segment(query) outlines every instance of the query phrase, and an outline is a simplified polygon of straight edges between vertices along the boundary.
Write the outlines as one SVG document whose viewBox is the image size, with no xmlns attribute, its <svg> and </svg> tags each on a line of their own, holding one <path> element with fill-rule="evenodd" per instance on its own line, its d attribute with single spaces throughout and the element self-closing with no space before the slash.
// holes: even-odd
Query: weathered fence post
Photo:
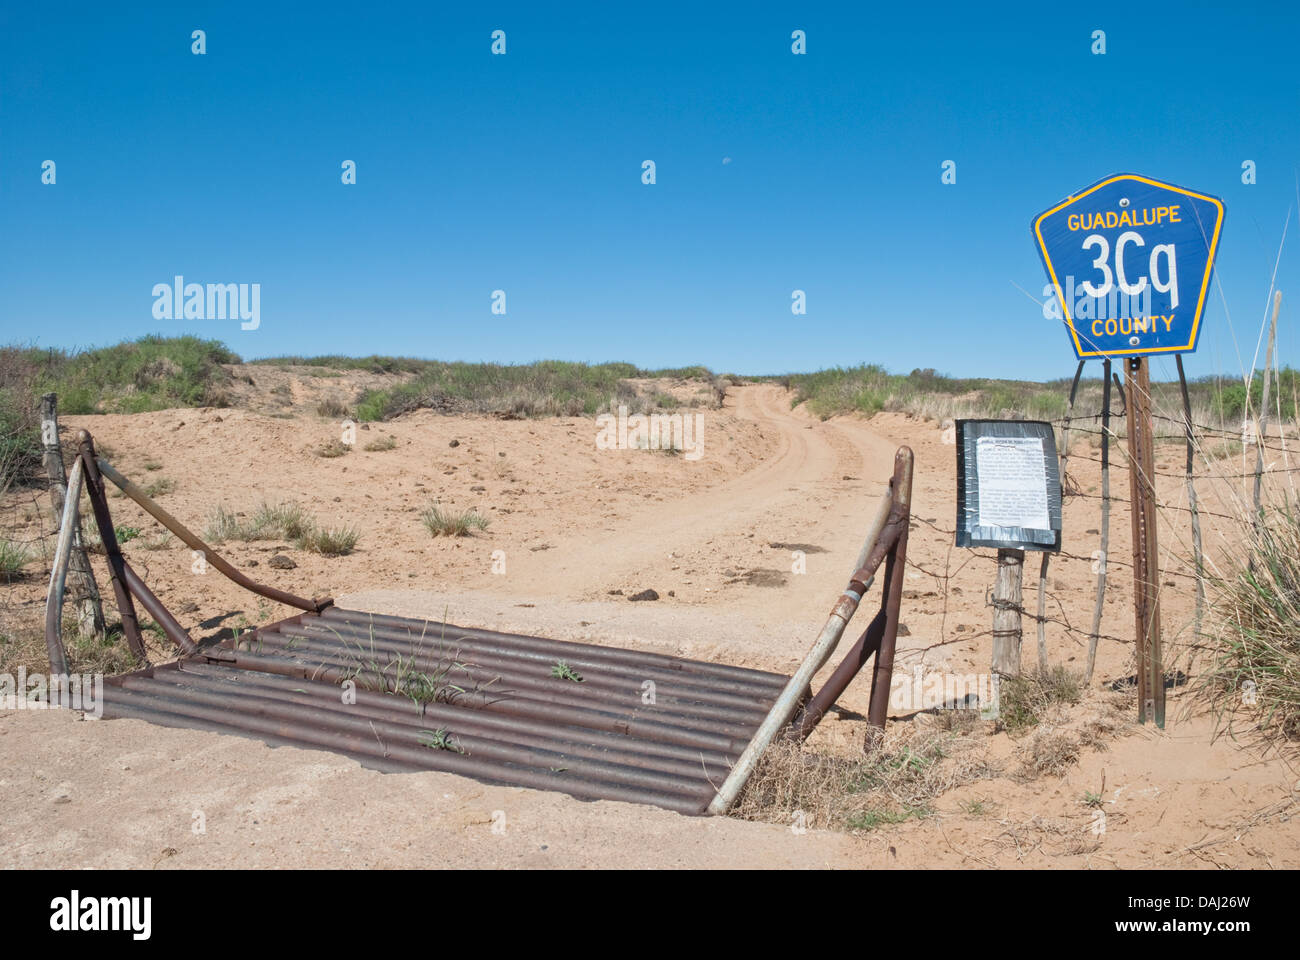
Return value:
<svg viewBox="0 0 1300 960">
<path fill-rule="evenodd" d="M 79 521 L 72 533 L 67 578 L 75 597 L 79 634 L 87 636 L 104 636 L 105 622 L 101 600 L 80 532 Z M 43 449 L 43 462 L 48 476 L 52 509 L 56 533 L 62 521 L 67 488 L 66 474 L 59 441 L 57 415 L 57 397 L 55 393 L 48 393 L 41 396 L 40 412 Z"/>
<path fill-rule="evenodd" d="M 1050 552 L 1044 551 L 1041 559 L 1038 588 L 1037 627 L 1037 636 L 1039 667 L 1040 673 L 1046 674 L 1049 668 L 1049 663 L 1045 636 L 1047 579 L 1049 566 Z M 1061 497 L 1063 508 L 1067 482 L 1067 471 L 1070 452 L 1070 427 L 1079 384 L 1086 362 L 1080 359 L 1073 379 L 1065 418 L 1062 429 L 1061 451 L 1059 460 L 1060 466 Z"/>
<path fill-rule="evenodd" d="M 1025 551 L 1021 549 L 999 548 L 998 553 L 998 565 L 993 598 L 993 672 L 1001 676 L 1019 676 L 1021 669 L 1022 616 L 1022 582 Z"/>
<path fill-rule="evenodd" d="M 1095 600 L 1084 681 L 1088 685 L 1093 677 L 1106 589 L 1110 520 L 1110 481 L 1109 458 L 1111 387 L 1112 368 L 1111 359 L 1104 360 L 1103 375 L 1101 458 L 1101 519 L 1099 555 L 1097 559 L 1097 578 Z"/>
<path fill-rule="evenodd" d="M 1195 440 L 1191 404 L 1181 354 L 1175 354 L 1184 409 L 1186 449 L 1186 480 L 1191 520 L 1191 530 L 1193 554 L 1196 577 L 1196 590 L 1194 636 L 1199 638 L 1201 634 L 1205 597 L 1203 550 L 1198 501 L 1194 478 L 1194 456 Z"/>
<path fill-rule="evenodd" d="M 1262 518 L 1261 490 L 1262 476 L 1264 466 L 1264 446 L 1266 442 L 1267 424 L 1269 411 L 1268 407 L 1278 315 L 1282 294 L 1280 290 L 1274 293 L 1272 314 L 1264 370 L 1261 403 L 1256 434 L 1257 458 L 1255 473 L 1253 494 L 1255 513 L 1255 525 L 1257 533 L 1261 528 Z M 1248 384 L 1247 395 L 1247 404 L 1249 402 L 1250 389 Z"/>
</svg>

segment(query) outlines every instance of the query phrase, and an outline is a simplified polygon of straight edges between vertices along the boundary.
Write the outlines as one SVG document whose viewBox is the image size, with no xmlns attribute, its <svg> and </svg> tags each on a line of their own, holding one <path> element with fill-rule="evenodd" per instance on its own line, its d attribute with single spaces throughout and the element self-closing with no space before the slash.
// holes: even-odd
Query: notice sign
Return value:
<svg viewBox="0 0 1300 960">
<path fill-rule="evenodd" d="M 1032 437 L 1004 437 L 981 436 L 976 439 L 976 472 L 978 479 L 978 517 L 980 525 L 1043 529 L 1050 525 L 1042 438 Z"/>
<path fill-rule="evenodd" d="M 958 420 L 957 424 L 958 480 L 957 546 L 985 546 L 1058 551 L 1061 544 L 1061 494 L 1056 449 L 1051 425 L 1043 422 L 1021 421 Z"/>
</svg>

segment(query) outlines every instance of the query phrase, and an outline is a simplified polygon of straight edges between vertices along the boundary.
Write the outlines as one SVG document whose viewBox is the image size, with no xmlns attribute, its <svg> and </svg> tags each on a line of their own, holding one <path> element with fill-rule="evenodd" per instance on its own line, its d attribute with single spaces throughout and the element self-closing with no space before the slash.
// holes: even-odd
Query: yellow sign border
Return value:
<svg viewBox="0 0 1300 960">
<path fill-rule="evenodd" d="M 1047 266 L 1059 301 L 1076 347 L 1076 353 L 1080 358 L 1125 356 L 1187 351 L 1195 344 L 1224 216 L 1224 205 L 1219 199 L 1171 184 L 1134 174 L 1119 174 L 1101 181 L 1081 193 L 1068 198 L 1039 216 L 1034 223 L 1034 230 L 1044 262 Z M 1218 212 L 1214 229 L 1209 246 L 1206 267 L 1192 325 L 1187 344 L 1139 350 L 1137 354 L 1121 351 L 1084 351 L 1069 306 L 1065 302 L 1061 286 L 1041 233 L 1041 223 L 1049 216 L 1103 187 L 1121 180 L 1132 180 L 1213 203 Z"/>
</svg>

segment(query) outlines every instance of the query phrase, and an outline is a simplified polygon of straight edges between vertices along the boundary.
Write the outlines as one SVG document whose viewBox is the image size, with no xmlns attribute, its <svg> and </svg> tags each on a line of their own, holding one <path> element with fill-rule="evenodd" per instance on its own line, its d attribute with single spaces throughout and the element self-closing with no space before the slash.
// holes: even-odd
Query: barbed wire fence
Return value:
<svg viewBox="0 0 1300 960">
<path fill-rule="evenodd" d="M 1180 440 L 1186 447 L 1186 465 L 1182 471 L 1156 467 L 1153 477 L 1184 480 L 1183 500 L 1156 499 L 1163 531 L 1174 536 L 1161 544 L 1161 590 L 1182 581 L 1195 590 L 1195 610 L 1189 636 L 1181 636 L 1177 648 L 1189 656 L 1218 649 L 1206 630 L 1206 585 L 1236 574 L 1237 566 L 1225 568 L 1204 552 L 1200 519 L 1228 521 L 1234 534 L 1246 537 L 1264 507 L 1251 505 L 1244 491 L 1238 500 L 1222 485 L 1236 481 L 1285 480 L 1288 490 L 1282 493 L 1284 504 L 1296 503 L 1294 476 L 1300 472 L 1300 462 L 1292 462 L 1291 454 L 1300 452 L 1300 438 L 1287 432 L 1298 428 L 1296 419 L 1284 417 L 1279 404 L 1272 424 L 1248 407 L 1237 430 L 1193 419 L 1181 359 L 1177 358 L 1184 411 L 1179 415 L 1153 412 L 1152 417 L 1171 427 L 1159 440 Z M 1102 629 L 1107 568 L 1133 569 L 1132 561 L 1109 554 L 1109 507 L 1116 504 L 1127 515 L 1131 499 L 1108 490 L 1112 466 L 1126 473 L 1133 467 L 1123 436 L 1109 422 L 1127 417 L 1125 386 L 1105 362 L 1101 409 L 1075 412 L 1072 401 L 1067 415 L 1046 420 L 1058 429 L 1063 503 L 1075 498 L 1097 504 L 1099 523 L 1087 531 L 1098 536 L 1098 549 L 1089 556 L 1066 549 L 1045 555 L 1034 611 L 1025 600 L 1010 607 L 1040 631 L 1040 670 L 1047 666 L 1042 632 L 1049 628 L 1077 644 L 1089 646 L 1084 678 L 1090 683 L 1094 672 L 1096 644 L 1101 640 L 1136 648 L 1133 633 Z M 913 514 L 912 521 L 949 540 L 942 571 L 908 557 L 908 568 L 931 581 L 942 600 L 939 640 L 921 648 L 922 657 L 928 650 L 994 636 L 993 628 L 949 636 L 947 628 L 954 578 L 974 562 L 996 563 L 996 548 L 955 548 L 957 530 Z M 1061 591 L 1047 588 L 1047 558 L 1088 565 L 1098 580 L 1093 622 L 1089 625 L 1071 617 Z M 1070 459 L 1100 464 L 1102 492 L 1085 492 L 1068 469 Z M 1205 507 L 1198 492 L 1198 482 L 1219 484 L 1216 499 L 1237 508 L 1235 513 Z M 1092 453 L 1071 443 L 1071 435 L 1100 437 L 1100 453 Z M 1240 471 L 1224 466 L 1229 446 L 1244 462 Z M 1008 602 L 993 597 L 991 585 L 985 588 L 984 607 L 990 610 Z M 1120 399 L 1119 409 L 1112 409 L 1111 385 Z M 1111 464 L 1110 449 L 1119 451 L 1118 462 Z M 965 555 L 954 564 L 954 549 Z M 1255 465 L 1243 466 L 1252 456 Z M 1077 373 L 1071 394 L 1079 384 Z"/>
<path fill-rule="evenodd" d="M 0 659 L 7 668 L 22 666 L 43 671 L 45 650 L 43 635 L 46 577 L 52 565 L 66 491 L 66 462 L 67 458 L 58 424 L 55 394 L 47 394 L 11 408 L 19 414 L 6 421 L 0 441 L 0 449 L 6 452 L 0 467 L 0 551 L 3 555 L 3 573 L 0 577 Z M 102 638 L 107 634 L 103 606 L 96 580 L 85 551 L 81 522 L 75 536 L 65 595 L 65 610 L 76 619 L 75 636 Z"/>
</svg>

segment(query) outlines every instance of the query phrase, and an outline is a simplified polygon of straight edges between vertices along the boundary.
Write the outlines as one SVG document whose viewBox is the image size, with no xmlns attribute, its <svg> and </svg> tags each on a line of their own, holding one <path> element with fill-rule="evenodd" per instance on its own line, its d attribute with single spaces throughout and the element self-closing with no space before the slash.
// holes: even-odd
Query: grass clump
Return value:
<svg viewBox="0 0 1300 960">
<path fill-rule="evenodd" d="M 1266 511 L 1257 527 L 1249 518 L 1242 521 L 1241 537 L 1246 548 L 1235 569 L 1212 583 L 1215 620 L 1210 629 L 1211 655 L 1198 687 L 1213 703 L 1220 726 L 1232 733 L 1236 721 L 1243 717 L 1268 739 L 1294 742 L 1300 738 L 1300 617 L 1300 515 L 1290 507 Z"/>
<path fill-rule="evenodd" d="M 315 527 L 314 518 L 299 504 L 289 501 L 284 501 L 276 504 L 262 503 L 252 517 L 252 527 L 258 534 L 247 539 L 286 539 L 296 542 L 309 534 Z"/>
<path fill-rule="evenodd" d="M 131 651 L 119 626 L 108 630 L 103 637 L 77 635 L 75 631 L 64 630 L 70 670 L 79 673 L 114 675 L 130 671 L 142 666 Z M 148 628 L 149 624 L 143 622 L 142 627 Z"/>
<path fill-rule="evenodd" d="M 229 541 L 299 540 L 316 526 L 314 520 L 306 510 L 296 503 L 286 501 L 273 504 L 264 501 L 249 518 L 244 519 L 241 514 L 230 511 L 223 505 L 219 505 L 212 513 L 205 531 L 206 538 L 213 543 L 221 543 Z"/>
<path fill-rule="evenodd" d="M 426 747 L 432 749 L 452 751 L 463 755 L 467 754 L 466 750 L 454 741 L 448 733 L 442 729 L 433 731 L 421 730 L 417 742 Z"/>
<path fill-rule="evenodd" d="M 343 556 L 352 552 L 359 538 L 359 532 L 354 528 L 347 526 L 340 527 L 316 528 L 308 531 L 298 539 L 297 544 L 300 548 L 326 556 Z"/>
<path fill-rule="evenodd" d="M 366 443 L 363 448 L 366 452 L 380 452 L 392 450 L 398 446 L 396 438 L 391 435 L 386 435 Z"/>
<path fill-rule="evenodd" d="M 551 672 L 551 676 L 555 678 L 576 682 L 583 682 L 583 677 L 578 673 L 566 662 L 561 660 L 552 665 Z"/>
<path fill-rule="evenodd" d="M 341 457 L 351 452 L 351 446 L 336 438 L 329 441 L 316 448 L 315 452 L 316 456 L 327 459 Z"/>
<path fill-rule="evenodd" d="M 409 656 L 385 651 L 375 647 L 372 633 L 369 641 L 339 636 L 351 664 L 344 678 L 355 682 L 358 686 L 407 698 L 418 704 L 443 702 L 451 703 L 460 695 L 466 693 L 466 689 L 449 679 L 452 673 L 470 677 L 469 665 L 458 661 L 458 652 L 446 655 L 440 641 L 437 652 L 425 648 L 425 636 L 413 637 Z"/>
<path fill-rule="evenodd" d="M 312 515 L 299 504 L 286 501 L 274 504 L 263 502 L 248 518 L 219 505 L 210 517 L 205 532 L 206 539 L 215 544 L 234 541 L 288 540 L 301 549 L 327 556 L 341 556 L 351 553 L 359 540 L 360 533 L 351 526 L 320 527 Z"/>
<path fill-rule="evenodd" d="M 218 505 L 210 516 L 205 531 L 205 539 L 214 544 L 219 544 L 231 541 L 238 541 L 256 539 L 249 532 L 251 528 L 240 520 L 239 516 L 232 511 L 227 510 L 224 505 Z"/>
<path fill-rule="evenodd" d="M 1012 736 L 1021 734 L 1038 725 L 1053 707 L 1077 703 L 1083 697 L 1084 689 L 1081 675 L 1062 666 L 1055 666 L 1046 673 L 1028 673 L 1017 677 L 1005 678 L 1000 681 L 998 694 L 999 704 L 999 723 Z"/>
<path fill-rule="evenodd" d="M 450 536 L 461 537 L 470 536 L 475 531 L 487 531 L 490 521 L 473 510 L 457 512 L 449 509 L 444 509 L 435 504 L 427 508 L 422 515 L 422 522 L 433 536 Z"/>
<path fill-rule="evenodd" d="M 312 374 L 318 376 L 330 376 L 330 371 L 357 370 L 378 374 L 420 373 L 435 362 L 417 358 L 370 355 L 365 357 L 350 357 L 339 355 L 322 355 L 313 357 L 293 356 L 284 356 L 256 359 L 248 362 L 252 364 L 274 366 L 305 366 L 325 369 Z"/>
<path fill-rule="evenodd" d="M 845 830 L 871 830 L 882 826 L 931 816 L 937 799 L 951 789 L 994 776 L 996 772 L 975 738 L 906 724 L 892 725 L 882 742 L 865 757 L 845 757 L 816 752 L 789 741 L 778 741 L 769 748 L 738 800 L 731 814 L 746 819 L 790 824 L 796 815 L 805 826 Z"/>
<path fill-rule="evenodd" d="M 349 417 L 351 413 L 349 405 L 340 399 L 331 397 L 319 402 L 316 409 L 319 416 L 330 419 L 341 419 Z"/>
<path fill-rule="evenodd" d="M 61 414 L 84 414 L 101 412 L 134 413 L 179 407 L 226 406 L 226 389 L 231 375 L 222 365 L 241 363 L 241 358 L 218 341 L 189 336 L 169 337 L 151 335 L 107 347 L 75 352 L 31 348 L 22 351 L 22 360 L 36 369 L 36 392 L 56 391 Z"/>
<path fill-rule="evenodd" d="M 21 574 L 23 568 L 35 558 L 34 554 L 24 545 L 6 540 L 0 540 L 0 575 L 7 581 L 15 578 Z"/>
<path fill-rule="evenodd" d="M 167 477 L 158 477 L 157 479 L 144 485 L 142 489 L 146 496 L 152 498 L 156 498 L 174 492 L 177 483 L 172 479 Z"/>
</svg>

